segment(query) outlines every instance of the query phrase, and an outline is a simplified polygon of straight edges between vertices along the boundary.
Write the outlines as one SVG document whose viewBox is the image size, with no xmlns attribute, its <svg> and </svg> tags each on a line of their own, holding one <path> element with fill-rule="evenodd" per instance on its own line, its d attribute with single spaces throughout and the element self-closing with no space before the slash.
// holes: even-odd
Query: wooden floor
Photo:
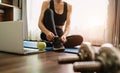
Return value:
<svg viewBox="0 0 120 73">
<path fill-rule="evenodd" d="M 57 60 L 58 56 L 71 55 L 76 55 L 74 54 L 66 53 L 50 52 L 41 53 L 37 54 L 27 55 L 22 56 L 20 55 L 11 54 L 0 52 L 0 73 L 81 73 L 79 72 L 74 72 L 73 69 L 73 65 L 71 64 L 58 64 Z"/>
</svg>

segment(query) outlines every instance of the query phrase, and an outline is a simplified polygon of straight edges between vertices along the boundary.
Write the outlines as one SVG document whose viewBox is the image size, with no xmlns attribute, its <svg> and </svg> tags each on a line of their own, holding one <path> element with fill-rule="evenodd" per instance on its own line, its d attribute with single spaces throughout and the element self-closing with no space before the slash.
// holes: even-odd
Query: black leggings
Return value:
<svg viewBox="0 0 120 73">
<path fill-rule="evenodd" d="M 53 9 L 47 9 L 44 14 L 43 21 L 44 26 L 50 31 L 54 33 L 55 36 L 57 36 L 61 37 L 63 34 L 63 30 L 59 28 L 57 28 L 55 27 L 54 18 L 54 14 L 52 10 Z M 83 37 L 80 35 L 72 35 L 67 37 L 66 36 L 67 41 L 68 42 L 64 43 L 64 46 L 67 48 L 74 48 L 76 46 L 80 45 L 83 41 Z M 41 35 L 40 35 L 42 40 L 48 41 L 45 34 L 42 32 Z M 52 44 L 47 43 L 47 46 L 52 46 Z"/>
</svg>

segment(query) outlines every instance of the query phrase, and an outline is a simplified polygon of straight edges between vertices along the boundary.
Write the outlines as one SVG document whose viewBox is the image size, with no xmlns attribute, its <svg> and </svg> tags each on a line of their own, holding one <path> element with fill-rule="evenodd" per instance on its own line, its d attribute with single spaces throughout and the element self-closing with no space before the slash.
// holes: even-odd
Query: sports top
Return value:
<svg viewBox="0 0 120 73">
<path fill-rule="evenodd" d="M 52 0 L 50 2 L 50 9 L 52 9 L 54 13 L 54 17 L 55 25 L 63 26 L 67 18 L 67 4 L 68 3 L 64 2 L 64 10 L 62 14 L 59 14 L 55 12 L 54 5 L 54 1 Z"/>
</svg>

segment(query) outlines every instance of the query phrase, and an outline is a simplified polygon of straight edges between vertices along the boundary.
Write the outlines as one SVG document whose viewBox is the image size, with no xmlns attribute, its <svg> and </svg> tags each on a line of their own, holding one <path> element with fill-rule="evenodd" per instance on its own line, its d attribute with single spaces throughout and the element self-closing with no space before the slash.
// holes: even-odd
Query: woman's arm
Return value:
<svg viewBox="0 0 120 73">
<path fill-rule="evenodd" d="M 42 5 L 41 12 L 39 19 L 38 27 L 40 28 L 43 33 L 47 34 L 47 33 L 50 31 L 46 29 L 42 21 L 43 21 L 44 13 L 48 6 L 48 2 L 46 1 L 44 1 Z"/>
<path fill-rule="evenodd" d="M 66 23 L 65 27 L 64 32 L 61 38 L 63 42 L 64 42 L 68 41 L 66 39 L 67 34 L 68 35 L 70 28 L 70 21 L 71 23 L 70 19 L 72 10 L 72 6 L 68 4 L 68 9 L 67 16 Z"/>
<path fill-rule="evenodd" d="M 42 5 L 41 14 L 40 14 L 38 26 L 43 33 L 45 33 L 48 40 L 52 40 L 54 38 L 54 34 L 47 29 L 46 28 L 43 23 L 43 19 L 45 10 L 50 7 L 49 6 L 49 4 L 50 6 L 49 1 L 44 1 Z"/>
</svg>

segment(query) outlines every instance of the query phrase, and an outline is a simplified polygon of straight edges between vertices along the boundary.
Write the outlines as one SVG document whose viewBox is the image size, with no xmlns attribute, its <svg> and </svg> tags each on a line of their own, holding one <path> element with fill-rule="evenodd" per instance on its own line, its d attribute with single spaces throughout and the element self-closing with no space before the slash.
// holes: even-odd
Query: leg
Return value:
<svg viewBox="0 0 120 73">
<path fill-rule="evenodd" d="M 67 42 L 63 45 L 67 48 L 74 48 L 76 46 L 80 45 L 83 41 L 83 37 L 80 35 L 71 35 L 73 36 L 68 36 L 67 38 Z"/>
<path fill-rule="evenodd" d="M 55 36 L 57 36 L 56 27 L 55 29 L 54 17 L 53 19 L 54 16 L 53 11 L 51 9 L 47 9 L 44 14 L 43 21 L 44 26 L 49 30 L 54 33 Z M 40 36 L 43 42 L 44 41 L 48 41 L 45 34 L 42 32 L 40 35 Z M 52 44 L 48 42 L 46 42 L 47 44 L 47 46 L 52 46 Z"/>
<path fill-rule="evenodd" d="M 53 11 L 51 9 L 47 9 L 44 14 L 43 23 L 46 28 L 52 32 L 53 32 L 56 37 L 57 35 L 56 28 L 55 28 L 54 15 Z"/>
<path fill-rule="evenodd" d="M 63 32 L 60 32 L 63 30 L 58 29 L 55 27 L 54 18 L 54 14 L 52 10 L 51 9 L 47 9 L 44 14 L 43 23 L 46 28 L 52 32 L 53 32 L 56 37 L 54 39 L 53 41 L 52 39 L 53 43 L 52 44 L 48 42 L 46 42 L 47 44 L 47 46 L 54 46 L 55 50 L 58 49 L 56 50 L 61 49 L 63 48 L 63 45 L 61 41 L 60 40 L 59 36 L 61 36 Z M 44 40 L 47 41 L 48 41 L 45 34 L 43 33 L 41 33 L 41 38 L 44 42 Z M 56 30 L 57 30 L 57 31 L 56 32 Z M 58 34 L 57 35 L 57 33 L 58 33 Z"/>
</svg>

